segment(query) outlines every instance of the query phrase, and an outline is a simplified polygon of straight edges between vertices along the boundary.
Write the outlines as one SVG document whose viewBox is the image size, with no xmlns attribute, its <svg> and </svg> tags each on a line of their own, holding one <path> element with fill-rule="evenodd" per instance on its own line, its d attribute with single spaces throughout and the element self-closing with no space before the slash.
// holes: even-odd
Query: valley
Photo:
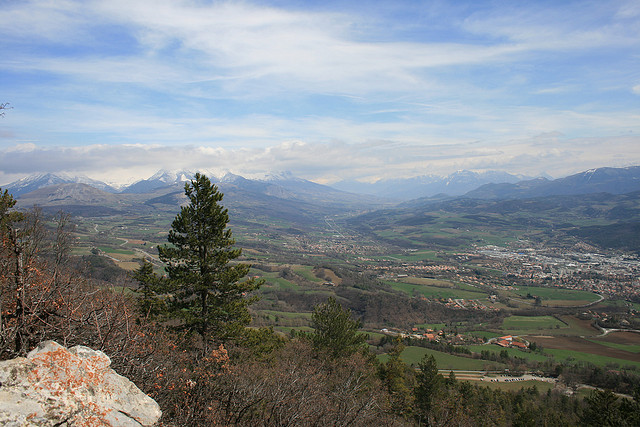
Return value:
<svg viewBox="0 0 640 427">
<path fill-rule="evenodd" d="M 581 382 L 588 368 L 622 371 L 636 377 L 640 375 L 640 333 L 626 332 L 640 329 L 640 260 L 636 248 L 638 235 L 632 235 L 615 247 L 602 246 L 598 233 L 584 231 L 640 222 L 640 193 L 617 195 L 597 193 L 579 196 L 564 195 L 530 199 L 486 200 L 465 198 L 423 199 L 392 205 L 368 196 L 354 196 L 301 183 L 260 183 L 236 178 L 232 183 L 220 182 L 237 246 L 243 249 L 242 261 L 253 265 L 249 275 L 266 280 L 259 292 L 260 301 L 252 307 L 253 326 L 268 326 L 287 335 L 309 330 L 312 308 L 332 295 L 360 319 L 371 349 L 384 361 L 394 338 L 400 337 L 406 346 L 401 358 L 414 366 L 426 353 L 435 355 L 440 371 L 482 371 L 464 378 L 514 388 L 514 382 L 490 380 L 500 371 L 500 378 L 519 378 L 526 373 L 527 385 L 549 387 L 549 381 L 530 378 L 530 374 L 554 378 L 553 386 L 572 392 L 572 386 Z M 20 207 L 38 204 L 46 215 L 61 210 L 72 213 L 75 225 L 73 254 L 82 258 L 91 276 L 110 282 L 119 282 L 135 293 L 137 287 L 128 274 L 139 267 L 143 258 L 151 262 L 159 274 L 164 270 L 156 247 L 166 243 L 167 233 L 184 197 L 180 183 L 152 189 L 149 193 L 105 193 L 84 184 L 65 183 L 32 191 L 18 198 Z M 495 337 L 513 336 L 517 344 L 499 345 Z M 630 393 L 629 385 L 620 379 L 617 390 Z"/>
</svg>

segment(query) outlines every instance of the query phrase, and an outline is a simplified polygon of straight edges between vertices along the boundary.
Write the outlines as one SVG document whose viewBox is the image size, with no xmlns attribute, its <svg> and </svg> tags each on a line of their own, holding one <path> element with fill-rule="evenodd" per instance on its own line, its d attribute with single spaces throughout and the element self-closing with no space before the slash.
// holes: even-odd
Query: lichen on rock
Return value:
<svg viewBox="0 0 640 427">
<path fill-rule="evenodd" d="M 56 425 L 79 426 L 153 426 L 162 415 L 157 403 L 137 388 L 133 383 L 110 368 L 110 359 L 102 351 L 96 351 L 84 346 L 78 346 L 68 349 L 53 341 L 45 341 L 25 357 L 0 362 L 0 426 L 52 426 Z"/>
</svg>

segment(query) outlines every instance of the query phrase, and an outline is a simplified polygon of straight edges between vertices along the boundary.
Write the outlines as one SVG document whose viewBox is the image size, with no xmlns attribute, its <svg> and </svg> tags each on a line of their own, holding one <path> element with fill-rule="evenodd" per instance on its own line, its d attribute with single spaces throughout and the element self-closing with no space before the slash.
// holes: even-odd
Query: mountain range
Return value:
<svg viewBox="0 0 640 427">
<path fill-rule="evenodd" d="M 359 187 L 343 184 L 330 187 L 299 178 L 287 173 L 266 176 L 261 179 L 251 179 L 229 173 L 220 178 L 212 177 L 212 181 L 218 184 L 224 193 L 228 192 L 247 200 L 259 200 L 267 198 L 274 202 L 285 200 L 321 207 L 326 211 L 360 211 L 392 206 L 412 195 L 427 195 L 431 198 L 417 197 L 404 206 L 415 205 L 460 196 L 473 199 L 520 199 L 562 195 L 571 195 L 597 193 L 623 194 L 640 190 L 640 165 L 626 168 L 598 168 L 554 180 L 543 178 L 519 180 L 517 176 L 500 172 L 483 172 L 460 171 L 443 178 L 425 176 L 402 180 L 391 180 Z M 172 194 L 179 198 L 183 192 L 184 182 L 194 178 L 195 172 L 185 170 L 173 171 L 162 170 L 149 178 L 137 182 L 118 191 L 110 185 L 86 177 L 46 174 L 29 176 L 4 187 L 24 205 L 30 203 L 42 206 L 83 205 L 100 205 L 118 208 L 142 201 L 149 204 L 151 200 L 164 200 Z M 372 194 L 368 194 L 373 189 L 378 189 Z"/>
<path fill-rule="evenodd" d="M 515 183 L 532 178 L 521 175 L 516 175 L 498 171 L 475 172 L 462 169 L 447 176 L 426 175 L 409 178 L 381 180 L 371 183 L 364 183 L 356 181 L 341 181 L 332 185 L 335 188 L 349 192 L 374 195 L 381 197 L 399 200 L 408 200 L 442 194 L 450 196 L 460 196 L 485 184 L 498 183 Z"/>
<path fill-rule="evenodd" d="M 313 188 L 320 193 L 334 192 L 366 195 L 389 200 L 402 201 L 441 194 L 452 196 L 462 195 L 485 184 L 494 183 L 516 183 L 529 178 L 519 175 L 515 175 L 497 171 L 476 172 L 468 171 L 458 171 L 445 177 L 427 175 L 403 179 L 382 180 L 374 183 L 363 183 L 355 181 L 341 181 L 328 187 L 295 177 L 291 173 L 269 174 L 259 179 L 249 179 L 229 173 L 221 177 L 211 177 L 213 181 L 220 183 L 229 183 L 242 179 L 255 183 L 271 184 L 286 188 L 299 190 L 304 187 L 307 194 Z M 196 172 L 185 170 L 161 170 L 147 179 L 140 180 L 130 185 L 120 188 L 82 176 L 78 177 L 65 174 L 37 174 L 26 177 L 4 186 L 15 198 L 43 187 L 61 184 L 82 183 L 110 193 L 137 194 L 149 193 L 156 189 L 184 182 L 193 178 Z M 270 191 L 277 191 L 273 186 Z"/>
<path fill-rule="evenodd" d="M 563 178 L 552 180 L 540 178 L 512 183 L 494 183 L 486 184 L 465 194 L 465 197 L 483 199 L 518 199 L 553 196 L 598 193 L 625 194 L 640 190 L 640 166 L 617 168 L 606 167 L 589 170 Z"/>
<path fill-rule="evenodd" d="M 213 180 L 224 194 L 223 206 L 228 207 L 233 224 L 246 226 L 257 232 L 269 231 L 271 238 L 286 233 L 298 235 L 312 230 L 326 232 L 326 222 L 337 216 L 350 218 L 347 222 L 352 229 L 400 244 L 414 245 L 426 238 L 425 245 L 457 246 L 462 236 L 434 237 L 434 230 L 469 230 L 473 228 L 497 235 L 505 230 L 548 230 L 551 239 L 569 235 L 580 236 L 596 244 L 640 251 L 637 229 L 640 222 L 640 166 L 625 168 L 598 168 L 555 180 L 544 178 L 524 180 L 518 182 L 481 185 L 461 196 L 438 195 L 399 202 L 371 195 L 351 193 L 284 174 L 253 179 L 231 174 Z M 186 200 L 183 183 L 195 175 L 188 171 L 161 171 L 148 179 L 140 181 L 117 193 L 113 187 L 85 178 L 51 175 L 36 176 L 18 181 L 6 187 L 16 198 L 18 208 L 27 209 L 35 205 L 50 213 L 62 210 L 78 217 L 145 218 L 149 220 L 173 217 Z"/>
</svg>

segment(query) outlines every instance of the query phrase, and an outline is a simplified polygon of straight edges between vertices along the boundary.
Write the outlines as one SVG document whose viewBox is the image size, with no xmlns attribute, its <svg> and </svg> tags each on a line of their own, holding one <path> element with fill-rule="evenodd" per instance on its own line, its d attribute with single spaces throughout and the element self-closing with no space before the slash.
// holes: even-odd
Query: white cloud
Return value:
<svg viewBox="0 0 640 427">
<path fill-rule="evenodd" d="M 213 171 L 218 175 L 228 172 L 244 175 L 255 175 L 270 171 L 290 171 L 295 175 L 319 182 L 333 182 L 340 179 L 358 179 L 372 181 L 383 178 L 404 177 L 431 174 L 445 175 L 459 169 L 480 170 L 499 170 L 535 176 L 542 171 L 559 176 L 601 166 L 627 166 L 640 157 L 640 136 L 630 136 L 611 138 L 567 138 L 557 134 L 543 134 L 529 139 L 506 141 L 498 146 L 479 142 L 452 144 L 428 147 L 380 140 L 356 144 L 334 141 L 320 144 L 294 140 L 264 147 L 233 149 L 197 145 L 169 146 L 137 144 L 131 145 L 94 145 L 79 147 L 64 147 L 46 148 L 30 146 L 10 147 L 0 152 L 0 164 L 4 165 L 0 178 L 8 179 L 41 172 L 62 172 L 85 175 L 110 182 L 123 183 L 148 177 L 161 168 Z"/>
</svg>

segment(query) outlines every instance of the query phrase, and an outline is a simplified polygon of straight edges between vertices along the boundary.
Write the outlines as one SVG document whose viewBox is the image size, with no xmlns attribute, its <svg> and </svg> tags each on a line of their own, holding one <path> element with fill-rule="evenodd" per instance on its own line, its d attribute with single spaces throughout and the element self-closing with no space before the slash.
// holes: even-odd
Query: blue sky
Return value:
<svg viewBox="0 0 640 427">
<path fill-rule="evenodd" d="M 500 170 L 532 176 L 544 173 L 557 177 L 595 167 L 639 165 L 640 157 L 640 3 L 636 1 L 434 1 L 308 2 L 304 1 L 234 2 L 137 0 L 85 1 L 0 1 L 0 100 L 12 106 L 0 120 L 0 184 L 31 174 L 45 172 L 81 174 L 119 184 L 148 177 L 160 168 L 202 170 L 218 175 L 228 171 L 246 176 L 283 171 L 325 184 L 348 178 L 366 181 L 432 174 L 445 175 L 458 170 Z"/>
</svg>

